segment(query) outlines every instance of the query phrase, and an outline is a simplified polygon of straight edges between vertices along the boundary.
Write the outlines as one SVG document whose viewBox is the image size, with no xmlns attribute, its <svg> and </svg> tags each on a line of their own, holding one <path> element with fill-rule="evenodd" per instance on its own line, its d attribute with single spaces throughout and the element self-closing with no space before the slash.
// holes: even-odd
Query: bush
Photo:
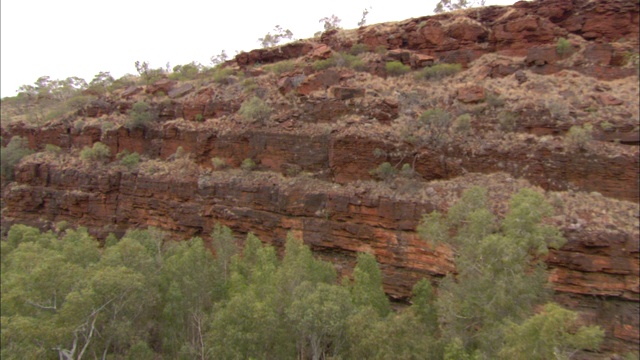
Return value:
<svg viewBox="0 0 640 360">
<path fill-rule="evenodd" d="M 574 51 L 573 50 L 571 43 L 565 38 L 560 38 L 558 39 L 556 47 L 556 51 L 558 55 L 565 56 L 570 54 Z"/>
<path fill-rule="evenodd" d="M 457 117 L 454 123 L 454 129 L 456 133 L 463 134 L 467 134 L 471 129 L 471 115 L 467 113 L 466 113 Z"/>
<path fill-rule="evenodd" d="M 351 68 L 357 71 L 362 71 L 366 70 L 366 65 L 360 56 L 353 55 L 344 53 L 340 53 L 337 61 L 337 65 Z"/>
<path fill-rule="evenodd" d="M 110 150 L 107 146 L 100 142 L 95 142 L 92 148 L 84 147 L 80 154 L 81 159 L 94 162 L 106 162 L 110 158 L 111 154 Z"/>
<path fill-rule="evenodd" d="M 244 159 L 240 167 L 242 168 L 240 169 L 247 171 L 251 171 L 255 169 L 257 165 L 256 164 L 251 158 L 247 158 L 245 159 Z"/>
<path fill-rule="evenodd" d="M 202 114 L 196 114 L 195 119 L 195 121 L 202 122 L 204 121 L 204 118 Z"/>
<path fill-rule="evenodd" d="M 140 160 L 140 156 L 137 152 L 131 153 L 129 153 L 126 149 L 122 152 L 117 154 L 117 158 L 120 158 L 120 164 L 126 167 L 130 170 L 137 166 L 138 165 Z"/>
<path fill-rule="evenodd" d="M 197 78 L 202 68 L 201 64 L 197 64 L 194 62 L 184 65 L 177 65 L 173 67 L 173 71 L 169 76 L 170 79 L 179 80 L 192 80 Z"/>
<path fill-rule="evenodd" d="M 46 144 L 45 147 L 45 152 L 50 154 L 57 155 L 61 154 L 62 150 L 60 147 L 52 144 Z"/>
<path fill-rule="evenodd" d="M 488 92 L 485 98 L 485 102 L 490 106 L 495 108 L 504 106 L 505 102 L 505 101 L 502 97 L 497 94 L 493 92 Z"/>
<path fill-rule="evenodd" d="M 220 170 L 224 169 L 228 167 L 228 165 L 225 160 L 219 157 L 215 157 L 211 159 L 212 164 L 215 170 Z"/>
<path fill-rule="evenodd" d="M 453 64 L 441 63 L 443 64 L 438 64 L 428 67 L 426 67 L 419 72 L 417 76 L 418 78 L 430 80 L 431 79 L 441 79 L 448 76 L 454 75 L 462 70 L 462 64 Z"/>
<path fill-rule="evenodd" d="M 130 130 L 138 128 L 142 128 L 146 127 L 149 123 L 155 119 L 155 115 L 151 113 L 150 107 L 147 103 L 142 101 L 139 101 L 134 104 L 132 108 L 129 112 L 129 119 L 125 123 L 125 127 Z"/>
<path fill-rule="evenodd" d="M 279 75 L 288 72 L 293 71 L 296 67 L 296 63 L 292 60 L 283 60 L 265 67 L 267 70 Z"/>
<path fill-rule="evenodd" d="M 450 126 L 451 126 L 451 114 L 445 110 L 434 108 L 435 109 L 430 109 L 421 114 L 419 118 L 419 123 L 429 132 L 425 139 L 428 145 L 435 146 L 439 146 L 443 144 L 447 138 Z"/>
<path fill-rule="evenodd" d="M 615 128 L 615 126 L 609 122 L 607 121 L 603 121 L 605 122 L 600 123 L 600 127 L 603 128 L 601 129 L 607 132 L 613 131 Z"/>
<path fill-rule="evenodd" d="M 335 57 L 330 57 L 332 58 L 318 60 L 313 63 L 312 66 L 314 70 L 319 71 L 330 68 L 336 66 Z"/>
<path fill-rule="evenodd" d="M 581 150 L 585 150 L 592 139 L 592 132 L 593 128 L 591 124 L 585 124 L 582 126 L 572 126 L 568 132 L 565 137 L 565 144 L 569 147 Z"/>
<path fill-rule="evenodd" d="M 315 61 L 312 66 L 314 70 L 318 71 L 326 69 L 333 67 L 345 67 L 352 68 L 358 71 L 362 71 L 366 69 L 366 65 L 361 58 L 361 57 L 354 55 L 346 53 L 336 53 L 331 58 L 320 60 Z"/>
<path fill-rule="evenodd" d="M 273 109 L 265 102 L 257 96 L 253 96 L 252 98 L 243 102 L 239 110 L 239 114 L 246 120 L 250 122 L 254 122 L 256 121 L 263 122 L 269 118 Z"/>
<path fill-rule="evenodd" d="M 28 146 L 28 142 L 26 139 L 19 136 L 13 136 L 6 147 L 2 147 L 0 159 L 0 175 L 8 180 L 13 180 L 14 173 L 13 171 L 16 164 L 24 157 L 32 153 Z"/>
<path fill-rule="evenodd" d="M 209 75 L 213 78 L 214 82 L 218 83 L 222 83 L 226 82 L 228 78 L 234 74 L 234 73 L 233 69 L 227 68 L 222 68 L 218 66 L 209 71 Z"/>
<path fill-rule="evenodd" d="M 386 63 L 385 68 L 388 75 L 395 76 L 399 76 L 409 72 L 411 70 L 410 66 L 405 65 L 399 61 L 392 61 Z"/>
<path fill-rule="evenodd" d="M 375 178 L 382 180 L 389 180 L 393 178 L 397 173 L 398 172 L 396 168 L 392 166 L 389 162 L 385 162 L 381 164 L 376 168 L 370 171 L 370 175 L 374 177 Z"/>
<path fill-rule="evenodd" d="M 355 43 L 357 44 L 353 44 L 349 52 L 352 55 L 357 55 L 362 53 L 369 52 L 370 50 L 369 46 L 365 44 Z"/>
<path fill-rule="evenodd" d="M 411 166 L 410 164 L 406 163 L 404 163 L 400 171 L 400 176 L 407 178 L 411 178 L 415 176 L 415 171 Z"/>
<path fill-rule="evenodd" d="M 517 124 L 518 116 L 516 113 L 509 111 L 501 111 L 498 116 L 498 120 L 501 130 L 507 132 L 511 132 L 517 129 Z"/>
</svg>

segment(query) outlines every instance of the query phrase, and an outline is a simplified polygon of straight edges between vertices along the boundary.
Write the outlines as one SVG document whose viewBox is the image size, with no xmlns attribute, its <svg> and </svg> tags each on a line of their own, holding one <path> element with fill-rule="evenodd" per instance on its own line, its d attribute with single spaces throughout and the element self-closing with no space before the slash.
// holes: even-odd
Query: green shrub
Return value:
<svg viewBox="0 0 640 360">
<path fill-rule="evenodd" d="M 501 130 L 507 132 L 511 132 L 517 129 L 517 124 L 518 116 L 516 113 L 509 111 L 503 111 L 499 113 L 498 118 L 499 125 Z"/>
<path fill-rule="evenodd" d="M 294 60 L 283 60 L 285 61 L 280 61 L 276 63 L 266 66 L 267 70 L 279 75 L 288 72 L 292 71 L 296 68 L 296 64 Z"/>
<path fill-rule="evenodd" d="M 140 160 L 140 156 L 137 152 L 129 153 L 126 149 L 122 152 L 117 154 L 117 158 L 120 158 L 120 164 L 126 167 L 130 170 L 138 165 Z"/>
<path fill-rule="evenodd" d="M 406 65 L 405 65 L 399 61 L 391 61 L 386 63 L 385 67 L 386 71 L 387 74 L 393 76 L 399 76 L 409 72 L 411 70 L 410 66 Z"/>
<path fill-rule="evenodd" d="M 258 86 L 254 78 L 247 78 L 243 80 L 242 85 L 244 91 L 248 93 L 254 91 Z"/>
<path fill-rule="evenodd" d="M 32 153 L 28 146 L 28 142 L 26 139 L 19 136 L 13 136 L 7 146 L 1 148 L 0 165 L 0 175 L 8 180 L 13 180 L 15 165 L 24 157 Z"/>
<path fill-rule="evenodd" d="M 441 146 L 448 138 L 449 129 L 452 122 L 450 113 L 444 110 L 437 108 L 433 109 L 430 109 L 422 113 L 418 119 L 421 126 L 427 131 L 427 135 L 423 139 L 429 146 Z"/>
<path fill-rule="evenodd" d="M 565 143 L 568 147 L 581 150 L 585 150 L 592 139 L 593 126 L 587 123 L 582 126 L 572 126 L 568 132 L 565 137 Z"/>
<path fill-rule="evenodd" d="M 396 168 L 392 166 L 389 162 L 384 162 L 376 168 L 370 171 L 370 175 L 377 179 L 384 180 L 389 180 L 393 178 L 398 172 Z"/>
<path fill-rule="evenodd" d="M 46 144 L 45 147 L 45 152 L 50 154 L 57 155 L 61 154 L 62 150 L 60 147 L 52 144 Z"/>
<path fill-rule="evenodd" d="M 425 111 L 421 114 L 419 118 L 419 122 L 428 128 L 432 129 L 435 128 L 448 128 L 451 122 L 451 114 L 445 110 L 437 108 L 433 108 Z"/>
<path fill-rule="evenodd" d="M 349 52 L 351 55 L 358 55 L 370 51 L 370 47 L 368 45 L 359 43 L 355 43 L 357 44 L 353 44 L 350 49 Z"/>
<path fill-rule="evenodd" d="M 154 115 L 151 111 L 150 107 L 147 103 L 142 101 L 139 101 L 134 104 L 132 108 L 129 112 L 129 118 L 125 123 L 125 127 L 130 130 L 138 128 L 142 128 L 146 127 L 149 123 L 155 119 Z"/>
<path fill-rule="evenodd" d="M 505 102 L 505 101 L 502 97 L 497 94 L 493 92 L 489 91 L 486 95 L 485 98 L 485 102 L 490 106 L 495 108 L 504 106 Z"/>
<path fill-rule="evenodd" d="M 572 45 L 571 45 L 570 41 L 565 38 L 559 38 L 556 45 L 556 51 L 559 55 L 564 56 L 571 54 L 573 51 Z"/>
<path fill-rule="evenodd" d="M 125 88 L 136 85 L 136 78 L 132 75 L 125 75 L 120 78 L 115 80 L 112 84 L 107 87 L 108 91 L 112 92 L 117 90 L 120 89 Z"/>
<path fill-rule="evenodd" d="M 463 134 L 467 134 L 471 129 L 471 115 L 467 113 L 466 113 L 457 117 L 454 123 L 454 129 L 456 133 Z"/>
<path fill-rule="evenodd" d="M 70 228 L 70 224 L 67 221 L 63 220 L 61 221 L 60 221 L 55 224 L 55 228 L 57 232 L 63 232 L 68 229 Z"/>
<path fill-rule="evenodd" d="M 387 52 L 387 48 L 383 45 L 378 45 L 377 47 L 376 45 L 375 51 L 376 53 L 382 55 L 380 54 L 385 54 Z"/>
<path fill-rule="evenodd" d="M 318 60 L 313 63 L 312 66 L 314 70 L 319 71 L 327 69 L 336 66 L 336 61 L 334 57 L 330 57 L 332 58 Z"/>
<path fill-rule="evenodd" d="M 202 122 L 204 121 L 204 118 L 202 114 L 196 114 L 195 119 L 195 121 Z"/>
<path fill-rule="evenodd" d="M 600 128 L 601 126 L 602 130 L 609 132 L 609 131 L 613 131 L 615 128 L 615 126 L 609 122 L 607 121 L 603 121 L 605 122 L 600 123 Z"/>
<path fill-rule="evenodd" d="M 455 74 L 461 71 L 463 65 L 459 64 L 453 64 L 444 63 L 426 67 L 419 72 L 418 71 L 417 77 L 423 79 L 431 80 L 432 79 L 441 79 Z"/>
<path fill-rule="evenodd" d="M 100 142 L 95 142 L 92 148 L 84 147 L 80 154 L 81 159 L 94 162 L 106 162 L 110 158 L 111 154 L 109 147 Z"/>
<path fill-rule="evenodd" d="M 213 78 L 214 82 L 219 83 L 223 83 L 227 81 L 229 77 L 233 75 L 234 73 L 233 69 L 227 68 L 223 68 L 218 66 L 208 71 L 209 76 Z"/>
<path fill-rule="evenodd" d="M 407 163 L 404 163 L 400 171 L 400 176 L 407 178 L 411 178 L 415 176 L 415 172 L 411 165 Z"/>
<path fill-rule="evenodd" d="M 333 67 L 345 67 L 352 68 L 358 71 L 362 71 L 366 69 L 366 65 L 363 61 L 360 56 L 355 55 L 347 53 L 335 53 L 331 58 L 319 60 L 315 61 L 312 66 L 314 70 L 318 71 L 326 69 Z"/>
<path fill-rule="evenodd" d="M 272 112 L 272 108 L 264 101 L 257 96 L 253 96 L 252 98 L 243 102 L 239 110 L 239 114 L 246 120 L 250 122 L 254 122 L 256 121 L 263 122 L 269 118 Z"/>
<path fill-rule="evenodd" d="M 192 80 L 198 78 L 199 75 L 202 68 L 202 66 L 193 62 L 185 65 L 177 65 L 173 67 L 173 71 L 169 76 L 170 79 L 179 80 Z"/>
<path fill-rule="evenodd" d="M 220 170 L 224 169 L 228 167 L 228 165 L 224 159 L 219 157 L 215 157 L 211 159 L 212 164 L 215 170 Z"/>
<path fill-rule="evenodd" d="M 249 171 L 251 171 L 255 169 L 257 165 L 256 164 L 251 158 L 248 158 L 244 159 L 240 166 L 242 170 Z"/>
<path fill-rule="evenodd" d="M 337 65 L 346 67 L 351 68 L 358 71 L 362 71 L 366 70 L 366 65 L 360 56 L 343 53 L 338 54 L 339 58 L 337 61 Z"/>
<path fill-rule="evenodd" d="M 376 158 L 385 157 L 387 156 L 387 153 L 383 150 L 379 148 L 375 148 L 373 152 L 373 154 Z"/>
</svg>

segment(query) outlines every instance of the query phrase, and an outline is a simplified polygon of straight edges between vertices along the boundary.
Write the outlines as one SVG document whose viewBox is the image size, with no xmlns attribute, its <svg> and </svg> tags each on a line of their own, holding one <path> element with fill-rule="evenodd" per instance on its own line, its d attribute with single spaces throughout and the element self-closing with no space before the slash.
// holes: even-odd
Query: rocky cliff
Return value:
<svg viewBox="0 0 640 360">
<path fill-rule="evenodd" d="M 218 221 L 241 233 L 254 232 L 264 241 L 280 246 L 289 230 L 297 234 L 322 258 L 333 262 L 342 274 L 349 275 L 358 251 L 373 251 L 383 270 L 385 291 L 398 301 L 406 301 L 415 282 L 424 276 L 435 280 L 456 269 L 448 246 L 433 247 L 417 237 L 415 230 L 423 214 L 436 210 L 446 211 L 466 188 L 475 185 L 487 186 L 495 213 L 504 214 L 509 196 L 524 186 L 543 192 L 556 211 L 548 221 L 560 228 L 569 242 L 547 255 L 550 277 L 557 301 L 581 312 L 583 322 L 600 324 L 607 330 L 603 353 L 637 351 L 640 346 L 639 218 L 638 89 L 638 43 L 639 5 L 637 1 L 539 1 L 517 3 L 510 7 L 487 7 L 347 30 L 330 30 L 318 38 L 241 54 L 221 67 L 230 71 L 224 78 L 189 81 L 163 79 L 147 84 L 140 83 L 101 95 L 75 112 L 36 126 L 26 121 L 2 122 L 3 146 L 14 136 L 23 136 L 37 152 L 16 165 L 14 182 L 3 180 L 3 229 L 15 222 L 47 227 L 63 220 L 90 228 L 99 238 L 134 227 L 158 226 L 178 240 L 196 235 L 207 237 Z M 408 75 L 393 76 L 384 65 L 395 60 L 417 73 L 436 64 L 457 63 L 463 67 L 459 73 L 429 80 Z M 441 109 L 451 116 L 452 126 L 437 137 L 419 124 L 425 110 Z M 248 121 L 239 111 L 246 99 L 260 96 L 273 109 L 268 120 Z M 140 128 L 127 125 L 127 116 L 134 103 L 148 102 L 157 120 Z M 79 150 L 100 141 L 109 147 L 112 156 L 105 164 L 79 160 Z M 411 169 L 378 182 L 374 169 L 383 162 Z M 120 164 L 115 155 L 126 151 L 142 154 L 142 162 L 132 168 Z M 569 140 L 573 127 L 588 128 L 592 137 L 578 144 Z M 246 158 L 257 163 L 257 172 L 237 169 Z M 61 153 L 42 151 L 48 143 L 60 147 Z M 568 50 L 559 51 L 558 38 L 568 39 Z M 353 49 L 363 43 L 370 51 L 358 55 Z M 212 157 L 225 164 L 226 170 L 215 169 Z"/>
</svg>

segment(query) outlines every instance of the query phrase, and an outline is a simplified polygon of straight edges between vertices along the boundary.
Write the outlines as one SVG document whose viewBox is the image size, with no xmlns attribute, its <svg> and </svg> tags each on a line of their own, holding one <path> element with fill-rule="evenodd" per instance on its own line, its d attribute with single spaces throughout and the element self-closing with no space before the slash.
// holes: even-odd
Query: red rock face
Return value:
<svg viewBox="0 0 640 360">
<path fill-rule="evenodd" d="M 639 154 L 637 146 L 613 152 L 604 147 L 587 151 L 569 151 L 558 136 L 543 144 L 533 135 L 557 135 L 566 132 L 571 124 L 549 124 L 541 110 L 523 111 L 518 124 L 522 131 L 509 146 L 491 138 L 476 142 L 470 136 L 443 149 L 415 148 L 407 143 L 350 132 L 305 133 L 296 129 L 296 123 L 328 123 L 354 115 L 375 119 L 383 126 L 401 116 L 398 102 L 351 81 L 359 75 L 351 69 L 333 68 L 314 73 L 307 68 L 286 73 L 274 80 L 281 95 L 296 97 L 296 109 L 284 109 L 272 127 L 253 128 L 232 122 L 232 130 L 180 125 L 165 121 L 180 118 L 192 121 L 202 116 L 210 120 L 237 113 L 243 98 L 227 98 L 215 88 L 195 89 L 164 80 L 148 86 L 127 88 L 117 99 L 101 99 L 84 108 L 78 115 L 88 117 L 127 112 L 139 92 L 166 93 L 170 98 L 152 107 L 159 116 L 159 126 L 130 130 L 121 126 L 104 132 L 97 126 L 86 126 L 81 130 L 61 124 L 35 128 L 18 125 L 2 126 L 3 146 L 15 135 L 26 137 L 34 150 L 51 143 L 65 149 L 78 149 L 102 141 L 116 154 L 126 149 L 154 159 L 167 159 L 180 147 L 191 154 L 202 169 L 211 168 L 211 158 L 219 157 L 235 168 L 246 158 L 253 158 L 261 169 L 286 174 L 308 171 L 325 182 L 291 177 L 212 174 L 196 177 L 178 172 L 157 176 L 120 170 L 56 165 L 41 161 L 26 162 L 16 169 L 16 182 L 3 188 L 3 225 L 20 222 L 38 225 L 65 220 L 88 227 L 102 238 L 109 232 L 121 233 L 131 227 L 158 226 L 180 239 L 196 235 L 207 237 L 217 221 L 242 234 L 252 231 L 264 241 L 281 248 L 288 231 L 304 238 L 319 257 L 334 263 L 342 274 L 350 274 L 358 251 L 373 251 L 383 270 L 385 291 L 397 300 L 406 300 L 414 283 L 424 277 L 435 279 L 455 270 L 450 247 L 432 247 L 418 239 L 415 231 L 422 214 L 451 205 L 438 197 L 452 191 L 439 182 L 428 183 L 428 198 L 409 199 L 360 184 L 382 160 L 372 155 L 377 148 L 385 151 L 391 163 L 414 163 L 417 175 L 426 181 L 462 178 L 468 173 L 505 173 L 550 191 L 573 190 L 598 193 L 619 200 L 622 207 L 634 216 L 634 222 L 621 224 L 607 208 L 594 214 L 582 208 L 565 211 L 573 222 L 560 224 L 568 242 L 560 249 L 551 251 L 546 260 L 557 301 L 580 312 L 585 323 L 597 323 L 606 329 L 605 351 L 623 353 L 640 347 L 640 272 L 638 244 Z M 457 62 L 466 65 L 484 54 L 496 52 L 525 58 L 519 63 L 499 59 L 486 66 L 486 77 L 514 76 L 522 85 L 529 81 L 523 69 L 538 74 L 551 74 L 567 68 L 605 81 L 635 75 L 637 70 L 626 66 L 624 53 L 637 50 L 639 5 L 637 1 L 542 0 L 517 2 L 513 7 L 484 7 L 457 18 L 449 13 L 358 29 L 347 41 L 337 30 L 322 33 L 321 44 L 302 40 L 274 49 L 262 49 L 240 54 L 226 65 L 236 65 L 255 76 L 263 71 L 249 65 L 272 63 L 290 58 L 325 59 L 358 43 L 388 49 L 385 60 L 398 60 L 416 69 L 439 62 Z M 554 47 L 558 37 L 589 40 L 584 47 L 585 66 L 567 66 Z M 459 88 L 454 100 L 464 103 L 483 102 L 487 89 L 469 82 Z M 616 140 L 637 145 L 638 129 L 616 129 L 595 134 L 595 140 Z M 591 100 L 603 106 L 621 108 L 622 101 L 608 93 L 612 88 L 603 84 Z M 371 73 L 385 76 L 383 60 L 368 68 Z M 610 43 L 625 37 L 627 42 Z"/>
<path fill-rule="evenodd" d="M 280 247 L 290 230 L 303 238 L 322 259 L 333 261 L 342 274 L 350 274 L 358 251 L 374 252 L 383 270 L 385 291 L 394 298 L 405 299 L 416 281 L 424 277 L 439 277 L 454 270 L 451 250 L 445 246 L 434 247 L 418 239 L 415 229 L 422 215 L 442 206 L 427 199 L 405 200 L 393 197 L 392 193 L 374 195 L 371 188 L 336 187 L 327 182 L 308 184 L 306 179 L 285 179 L 273 176 L 259 177 L 218 173 L 194 179 L 171 175 L 160 178 L 141 174 L 71 168 L 31 161 L 16 170 L 17 183 L 6 188 L 4 199 L 7 205 L 6 219 L 35 224 L 41 219 L 52 221 L 66 220 L 89 227 L 104 237 L 106 231 L 120 231 L 134 226 L 157 226 L 183 238 L 196 235 L 206 237 L 218 221 L 241 233 L 254 232 L 264 241 Z M 560 300 L 566 305 L 584 311 L 585 321 L 603 324 L 608 336 L 607 347 L 613 351 L 633 348 L 637 342 L 639 288 L 638 232 L 629 233 L 615 228 L 596 230 L 584 225 L 590 223 L 588 217 L 562 229 L 569 242 L 560 249 L 549 254 L 547 262 L 551 269 L 550 278 Z M 431 192 L 435 198 L 446 190 L 441 183 L 432 185 Z M 576 213 L 585 218 L 584 210 L 576 209 Z M 610 321 L 604 324 L 599 321 L 606 316 Z M 626 203 L 630 211 L 637 206 Z"/>
<path fill-rule="evenodd" d="M 327 178 L 343 184 L 362 179 L 371 179 L 369 171 L 379 165 L 380 160 L 372 155 L 376 147 L 390 153 L 407 151 L 397 144 L 356 136 L 302 135 L 254 130 L 220 135 L 213 129 L 199 130 L 181 128 L 175 125 L 167 125 L 158 130 L 142 129 L 127 130 L 123 127 L 102 133 L 98 127 L 87 127 L 80 133 L 68 133 L 67 128 L 34 129 L 15 126 L 3 135 L 4 139 L 16 135 L 26 137 L 34 149 L 49 143 L 64 148 L 90 146 L 100 140 L 110 148 L 113 155 L 124 150 L 166 159 L 181 145 L 185 151 L 192 153 L 199 165 L 210 166 L 211 157 L 220 156 L 238 165 L 246 158 L 253 158 L 266 169 L 278 172 L 288 165 L 294 165 L 305 171 L 322 172 Z M 635 202 L 639 202 L 640 190 L 636 185 L 640 179 L 638 172 L 640 161 L 637 147 L 613 157 L 606 151 L 579 152 L 567 151 L 563 142 L 554 142 L 544 147 L 532 148 L 530 142 L 523 141 L 504 149 L 489 142 L 471 152 L 462 146 L 453 146 L 444 153 L 426 148 L 411 151 L 416 156 L 415 171 L 426 180 L 447 179 L 469 172 L 487 173 L 506 172 L 516 177 L 522 177 L 545 189 L 555 191 L 573 189 L 598 192 L 608 197 Z M 313 122 L 327 122 L 338 116 L 349 112 L 349 108 L 338 100 L 309 100 L 303 107 L 305 116 Z M 381 101 L 367 110 L 370 116 L 383 121 L 397 117 L 397 104 Z M 402 160 L 400 156 L 391 160 L 396 162 Z"/>
</svg>

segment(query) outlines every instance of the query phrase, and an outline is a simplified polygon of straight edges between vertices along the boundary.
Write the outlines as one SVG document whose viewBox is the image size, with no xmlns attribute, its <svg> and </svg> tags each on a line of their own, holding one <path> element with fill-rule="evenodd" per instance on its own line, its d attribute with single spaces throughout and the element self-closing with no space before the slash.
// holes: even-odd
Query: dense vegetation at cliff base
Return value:
<svg viewBox="0 0 640 360">
<path fill-rule="evenodd" d="M 422 359 L 569 359 L 580 349 L 597 350 L 604 333 L 599 327 L 577 325 L 576 314 L 550 301 L 546 270 L 539 259 L 551 247 L 560 246 L 564 241 L 558 230 L 541 222 L 552 211 L 538 192 L 526 188 L 512 197 L 508 213 L 501 220 L 488 209 L 485 189 L 472 188 L 445 214 L 435 212 L 425 216 L 417 232 L 428 242 L 446 242 L 453 247 L 457 271 L 432 284 L 424 278 L 415 285 L 410 306 L 394 311 L 383 291 L 382 274 L 373 254 L 360 253 L 352 276 L 339 279 L 332 264 L 315 259 L 310 249 L 292 235 L 287 236 L 283 258 L 278 257 L 275 249 L 249 233 L 239 247 L 229 227 L 217 226 L 207 244 L 200 237 L 181 242 L 165 241 L 166 235 L 154 228 L 128 231 L 120 240 L 111 234 L 102 245 L 83 228 L 44 232 L 22 225 L 14 225 L 1 243 L 2 278 L 1 359 Z"/>
</svg>

